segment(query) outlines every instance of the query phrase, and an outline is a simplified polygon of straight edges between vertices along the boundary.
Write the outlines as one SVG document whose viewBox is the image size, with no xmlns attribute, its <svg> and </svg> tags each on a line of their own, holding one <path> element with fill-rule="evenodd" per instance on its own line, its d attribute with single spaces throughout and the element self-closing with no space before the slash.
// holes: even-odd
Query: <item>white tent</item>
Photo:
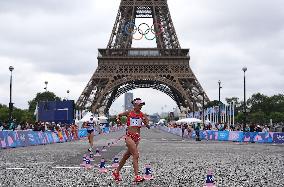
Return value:
<svg viewBox="0 0 284 187">
<path fill-rule="evenodd" d="M 80 127 L 78 128 L 81 128 L 83 123 L 90 120 L 91 116 L 92 115 L 94 115 L 90 112 L 87 112 L 83 117 L 82 119 L 78 120 L 76 124 Z M 93 120 L 96 122 L 100 121 L 96 118 L 94 117 L 93 117 Z"/>
<path fill-rule="evenodd" d="M 205 124 L 210 124 L 211 122 L 211 121 L 207 119 L 206 121 L 205 119 Z"/>
<path fill-rule="evenodd" d="M 90 120 L 91 115 L 94 115 L 90 112 L 87 112 L 83 117 L 83 118 L 78 121 L 81 122 L 85 122 Z M 98 119 L 94 117 L 93 118 L 94 121 L 98 121 Z"/>
<path fill-rule="evenodd" d="M 160 119 L 159 122 L 155 123 L 159 125 L 161 124 L 165 124 L 166 120 L 164 119 Z"/>
<path fill-rule="evenodd" d="M 185 124 L 196 123 L 201 123 L 202 121 L 202 120 L 195 118 L 183 118 L 185 119 L 181 119 L 176 122 L 178 124 L 187 123 Z"/>
<path fill-rule="evenodd" d="M 98 119 L 101 120 L 107 120 L 108 118 L 104 116 L 99 116 Z"/>
</svg>

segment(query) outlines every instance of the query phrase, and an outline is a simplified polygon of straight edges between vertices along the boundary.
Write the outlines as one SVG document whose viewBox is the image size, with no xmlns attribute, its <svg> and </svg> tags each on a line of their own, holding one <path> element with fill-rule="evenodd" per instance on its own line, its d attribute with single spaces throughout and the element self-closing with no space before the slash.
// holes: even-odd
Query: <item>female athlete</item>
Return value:
<svg viewBox="0 0 284 187">
<path fill-rule="evenodd" d="M 124 112 L 117 115 L 117 123 L 121 125 L 121 117 L 123 116 L 127 116 L 127 127 L 125 141 L 127 147 L 127 151 L 124 154 L 121 160 L 117 169 L 113 171 L 113 174 L 114 180 L 119 181 L 121 180 L 119 172 L 125 163 L 128 158 L 132 155 L 133 159 L 133 165 L 135 177 L 134 180 L 136 182 L 141 182 L 145 179 L 144 178 L 138 174 L 138 161 L 139 157 L 138 146 L 140 138 L 140 129 L 142 126 L 142 121 L 148 129 L 149 127 L 149 121 L 146 115 L 141 112 L 141 109 L 144 104 L 145 106 L 145 102 L 144 102 L 139 98 L 137 98 L 132 101 L 133 106 L 134 106 L 133 110 Z"/>
</svg>

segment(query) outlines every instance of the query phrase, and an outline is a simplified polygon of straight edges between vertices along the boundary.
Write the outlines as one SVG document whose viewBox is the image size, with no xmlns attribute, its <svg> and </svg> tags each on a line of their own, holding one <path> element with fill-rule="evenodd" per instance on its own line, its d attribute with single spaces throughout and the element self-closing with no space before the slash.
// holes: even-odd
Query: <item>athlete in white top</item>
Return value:
<svg viewBox="0 0 284 187">
<path fill-rule="evenodd" d="M 93 115 L 91 115 L 90 120 L 85 123 L 84 128 L 87 128 L 88 138 L 88 139 L 90 146 L 88 150 L 90 152 L 92 152 L 93 146 L 94 132 L 95 128 L 94 130 L 95 126 L 95 122 L 93 118 Z"/>
</svg>

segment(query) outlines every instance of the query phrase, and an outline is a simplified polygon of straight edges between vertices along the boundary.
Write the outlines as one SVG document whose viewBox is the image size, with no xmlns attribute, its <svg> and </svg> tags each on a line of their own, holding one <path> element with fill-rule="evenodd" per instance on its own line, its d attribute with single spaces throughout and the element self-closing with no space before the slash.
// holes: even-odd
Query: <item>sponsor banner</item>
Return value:
<svg viewBox="0 0 284 187">
<path fill-rule="evenodd" d="M 207 130 L 205 131 L 200 131 L 200 138 L 203 139 L 213 140 L 224 141 L 228 141 L 247 142 L 268 143 L 284 143 L 284 133 L 272 132 L 251 132 L 231 131 L 219 131 Z M 163 131 L 167 132 L 181 136 L 181 129 L 179 128 L 170 128 L 162 126 L 157 127 Z M 185 130 L 185 136 L 183 137 L 191 138 L 195 138 L 196 135 L 195 131 L 193 131 L 189 133 Z"/>
<path fill-rule="evenodd" d="M 203 130 L 201 134 L 204 135 L 204 139 L 202 135 L 201 138 L 203 139 L 214 140 L 218 140 L 218 131 L 208 130 L 204 131 Z"/>
<path fill-rule="evenodd" d="M 102 133 L 109 133 L 110 131 L 109 127 L 104 127 L 102 131 L 104 132 Z"/>
<path fill-rule="evenodd" d="M 87 135 L 87 130 L 85 129 L 80 129 L 79 132 L 79 138 L 84 137 L 88 136 Z"/>
<path fill-rule="evenodd" d="M 242 142 L 243 138 L 243 133 L 236 131 L 230 131 L 229 134 L 228 140 L 231 141 Z"/>
<path fill-rule="evenodd" d="M 273 143 L 278 143 L 283 144 L 284 142 L 284 133 L 273 133 Z"/>
<path fill-rule="evenodd" d="M 59 138 L 59 134 L 56 130 L 55 132 L 49 131 L 41 132 L 43 131 L 34 131 L 30 130 L 16 131 L 12 131 L 8 130 L 10 131 L 0 131 L 0 149 L 3 148 L 8 148 L 21 147 L 34 145 L 49 144 L 74 140 L 74 138 L 71 132 L 66 130 L 61 131 L 63 138 L 61 141 Z M 85 129 L 80 129 L 78 132 L 79 138 L 88 136 L 87 135 L 87 130 Z M 118 131 L 124 129 L 124 127 L 119 127 L 111 129 L 112 132 Z M 104 128 L 105 133 L 110 133 L 110 128 L 106 127 L 108 128 Z M 94 135 L 98 135 L 100 133 L 97 131 L 95 131 Z"/>
<path fill-rule="evenodd" d="M 228 141 L 229 137 L 229 131 L 218 131 L 218 140 L 221 141 Z"/>
<path fill-rule="evenodd" d="M 254 142 L 263 143 L 272 143 L 273 141 L 273 134 L 277 134 L 273 132 L 258 132 L 260 133 L 256 133 L 256 135 L 254 137 Z M 278 133 L 280 134 L 284 134 L 284 133 Z"/>
<path fill-rule="evenodd" d="M 46 132 L 38 131 L 25 130 L 23 131 L 0 131 L 0 148 L 7 148 L 22 147 L 36 145 L 49 144 L 53 143 L 57 143 L 60 141 L 57 132 L 45 131 Z M 67 136 L 65 132 L 62 132 L 63 137 L 63 141 L 70 140 L 74 138 L 70 136 L 70 132 Z"/>
</svg>

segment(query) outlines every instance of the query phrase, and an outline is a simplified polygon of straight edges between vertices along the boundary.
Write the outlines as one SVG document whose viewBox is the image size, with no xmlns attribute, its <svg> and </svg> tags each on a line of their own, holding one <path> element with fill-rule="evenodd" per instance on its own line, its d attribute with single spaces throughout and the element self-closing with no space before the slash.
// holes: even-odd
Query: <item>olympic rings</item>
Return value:
<svg viewBox="0 0 284 187">
<path fill-rule="evenodd" d="M 151 27 L 146 23 L 142 23 L 137 27 L 133 21 L 129 21 L 125 26 L 123 29 L 124 33 L 126 33 L 128 35 L 132 35 L 132 38 L 135 40 L 140 40 L 144 37 L 143 36 L 148 40 L 154 40 L 157 36 L 162 34 L 163 32 L 163 26 L 159 23 L 154 23 Z M 153 35 L 154 33 L 154 37 L 153 38 L 149 38 L 149 36 L 147 36 L 150 32 L 150 30 Z M 133 36 L 138 32 L 142 36 L 136 37 Z M 140 28 L 145 25 L 146 25 L 146 30 L 144 31 Z"/>
<path fill-rule="evenodd" d="M 137 29 L 136 25 L 132 22 L 129 22 L 125 27 L 124 29 L 125 33 L 129 35 L 134 34 L 136 33 Z M 131 24 L 133 27 L 134 28 L 130 28 Z M 130 33 L 129 30 L 130 29 L 133 29 L 132 31 L 130 30 Z"/>
</svg>

